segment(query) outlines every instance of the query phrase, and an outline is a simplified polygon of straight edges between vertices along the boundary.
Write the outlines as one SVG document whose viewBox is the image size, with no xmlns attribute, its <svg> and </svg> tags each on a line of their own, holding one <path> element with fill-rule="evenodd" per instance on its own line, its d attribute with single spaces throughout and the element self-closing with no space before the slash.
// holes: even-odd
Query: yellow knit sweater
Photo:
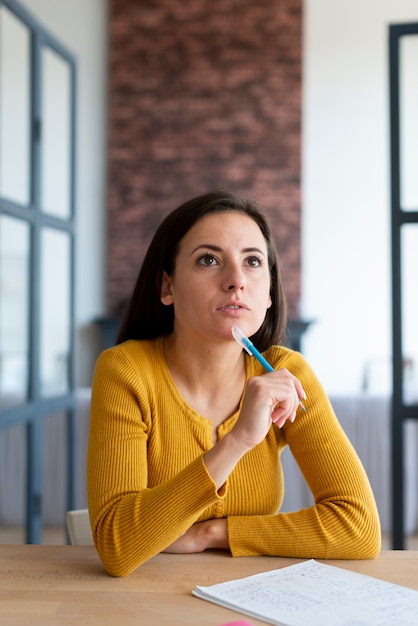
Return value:
<svg viewBox="0 0 418 626">
<path fill-rule="evenodd" d="M 294 423 L 288 422 L 281 430 L 272 424 L 266 439 L 243 457 L 219 492 L 207 471 L 202 455 L 213 446 L 211 423 L 188 406 L 176 388 L 164 356 L 162 338 L 152 341 L 129 341 L 103 352 L 97 361 L 93 383 L 87 471 L 89 512 L 96 548 L 106 570 L 111 575 L 124 576 L 167 547 L 194 523 L 217 517 L 227 517 L 230 548 L 233 556 L 270 555 L 290 557 L 348 559 L 373 558 L 380 552 L 380 525 L 375 501 L 365 472 L 353 448 L 345 435 L 321 386 L 308 364 L 299 353 L 280 347 L 273 347 L 264 354 L 275 368 L 285 367 L 299 378 L 307 395 L 305 412 L 299 411 Z M 285 487 L 279 455 L 287 444 L 290 448 L 313 494 L 315 503 L 312 507 L 289 513 L 279 513 Z M 247 377 L 261 374 L 265 371 L 256 360 L 246 355 Z M 239 410 L 218 428 L 218 440 L 231 430 L 239 415 Z"/>
</svg>

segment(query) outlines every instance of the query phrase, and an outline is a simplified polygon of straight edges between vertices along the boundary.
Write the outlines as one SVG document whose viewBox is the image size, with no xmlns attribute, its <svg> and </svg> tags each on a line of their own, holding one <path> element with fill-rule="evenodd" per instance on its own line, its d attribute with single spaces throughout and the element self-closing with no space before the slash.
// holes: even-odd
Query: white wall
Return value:
<svg viewBox="0 0 418 626">
<path fill-rule="evenodd" d="M 316 320 L 304 339 L 304 352 L 330 394 L 359 392 L 365 369 L 371 362 L 374 390 L 389 390 L 391 341 L 389 122 L 388 79 L 388 24 L 418 21 L 418 4 L 415 0 L 304 0 L 304 85 L 303 108 L 303 250 L 302 254 L 303 274 L 301 313 L 304 318 Z"/>
<path fill-rule="evenodd" d="M 105 311 L 106 233 L 106 218 L 105 175 L 106 171 L 107 59 L 107 0 L 18 0 L 22 5 L 55 37 L 77 58 L 77 65 L 76 196 L 78 242 L 76 256 L 76 359 L 77 385 L 90 385 L 94 363 L 98 350 L 98 334 L 91 321 Z"/>
</svg>

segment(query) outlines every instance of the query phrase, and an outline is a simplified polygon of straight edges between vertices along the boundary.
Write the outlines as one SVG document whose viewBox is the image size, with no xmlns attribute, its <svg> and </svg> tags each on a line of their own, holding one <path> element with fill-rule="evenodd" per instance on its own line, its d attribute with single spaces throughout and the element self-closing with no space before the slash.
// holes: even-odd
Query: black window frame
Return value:
<svg viewBox="0 0 418 626">
<path fill-rule="evenodd" d="M 390 166 L 391 188 L 391 244 L 392 284 L 392 361 L 393 365 L 392 380 L 391 437 L 392 483 L 392 549 L 404 549 L 405 529 L 405 446 L 404 427 L 406 420 L 418 419 L 418 404 L 406 404 L 404 397 L 403 337 L 402 320 L 403 316 L 402 303 L 402 231 L 407 225 L 418 224 L 418 208 L 413 211 L 403 209 L 401 198 L 401 179 L 400 96 L 400 49 L 402 37 L 418 35 L 418 23 L 393 24 L 389 26 L 389 78 L 390 120 Z"/>
<path fill-rule="evenodd" d="M 62 486 L 66 491 L 66 510 L 73 508 L 75 496 L 74 474 L 75 466 L 75 356 L 74 352 L 75 320 L 75 261 L 76 239 L 75 199 L 76 113 L 76 83 L 77 65 L 75 56 L 50 33 L 24 8 L 14 0 L 0 0 L 0 7 L 5 7 L 29 29 L 31 57 L 30 62 L 30 199 L 27 206 L 20 205 L 0 196 L 0 216 L 6 215 L 27 223 L 30 231 L 29 305 L 29 378 L 26 402 L 19 405 L 4 409 L 0 408 L 0 430 L 25 425 L 26 465 L 26 493 L 25 522 L 27 543 L 41 543 L 43 523 L 42 514 L 42 493 L 43 422 L 46 417 L 64 414 L 66 439 L 66 484 Z M 41 392 L 40 371 L 40 292 L 41 270 L 41 234 L 45 228 L 68 234 L 70 243 L 69 286 L 69 338 L 68 387 L 67 392 L 50 397 L 43 396 Z M 70 174 L 69 199 L 70 215 L 66 220 L 41 211 L 41 170 L 42 124 L 41 94 L 42 66 L 41 55 L 44 48 L 49 48 L 68 63 L 70 71 Z"/>
</svg>

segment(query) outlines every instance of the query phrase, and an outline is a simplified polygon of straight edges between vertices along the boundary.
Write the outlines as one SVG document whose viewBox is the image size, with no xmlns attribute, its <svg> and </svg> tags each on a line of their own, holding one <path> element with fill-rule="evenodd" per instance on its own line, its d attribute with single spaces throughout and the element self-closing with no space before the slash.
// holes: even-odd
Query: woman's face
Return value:
<svg viewBox="0 0 418 626">
<path fill-rule="evenodd" d="M 254 334 L 260 327 L 271 304 L 267 246 L 263 235 L 257 223 L 245 214 L 232 212 L 209 214 L 197 222 L 186 234 L 180 242 L 178 254 L 175 261 L 175 270 L 171 276 L 164 274 L 161 292 L 161 301 L 166 305 L 174 304 L 174 329 L 176 333 L 196 333 L 214 338 L 231 339 L 231 330 L 233 325 L 238 325 L 247 336 Z"/>
</svg>

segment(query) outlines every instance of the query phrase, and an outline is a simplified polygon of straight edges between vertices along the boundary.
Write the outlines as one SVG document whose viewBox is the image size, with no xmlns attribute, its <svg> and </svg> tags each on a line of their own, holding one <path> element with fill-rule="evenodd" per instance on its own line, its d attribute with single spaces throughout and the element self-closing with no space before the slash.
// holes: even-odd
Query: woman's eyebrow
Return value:
<svg viewBox="0 0 418 626">
<path fill-rule="evenodd" d="M 222 250 L 222 248 L 218 246 L 212 244 L 208 244 L 204 243 L 205 244 L 201 244 L 194 249 L 192 251 L 190 255 L 190 256 L 201 249 L 211 250 L 221 252 Z"/>
<path fill-rule="evenodd" d="M 218 252 L 222 252 L 223 248 L 220 247 L 213 244 L 201 244 L 191 251 L 190 256 L 194 254 L 196 252 L 202 249 L 215 251 Z M 241 250 L 242 253 L 246 253 L 255 252 L 265 256 L 265 253 L 260 249 L 256 247 L 246 247 Z"/>
</svg>

